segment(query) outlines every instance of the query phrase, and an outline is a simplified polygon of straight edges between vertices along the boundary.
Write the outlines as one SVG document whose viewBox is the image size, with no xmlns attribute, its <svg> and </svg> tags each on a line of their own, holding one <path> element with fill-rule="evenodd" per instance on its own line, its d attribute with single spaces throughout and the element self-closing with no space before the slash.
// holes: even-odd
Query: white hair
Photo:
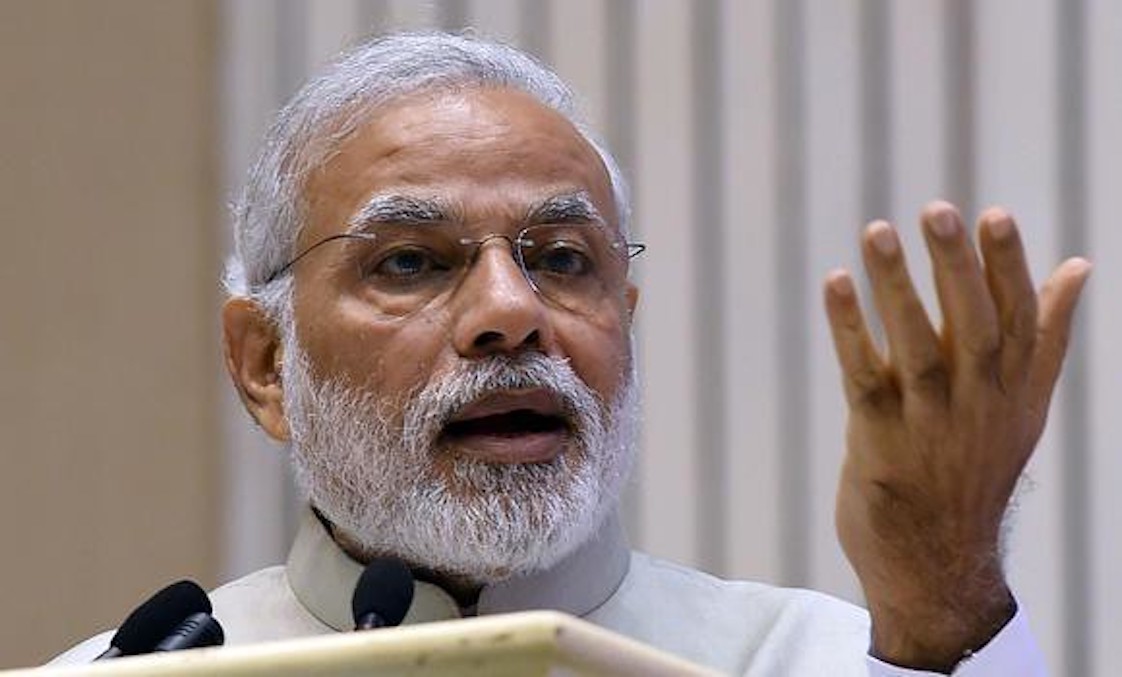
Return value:
<svg viewBox="0 0 1122 677">
<path fill-rule="evenodd" d="M 305 217 L 304 185 L 311 171 L 325 162 L 358 127 L 376 113 L 376 108 L 402 96 L 425 91 L 456 90 L 471 87 L 505 87 L 523 91 L 568 119 L 600 156 L 610 178 L 620 232 L 626 236 L 630 214 L 628 188 L 618 165 L 607 149 L 594 138 L 577 114 L 572 92 L 554 72 L 526 53 L 506 45 L 469 36 L 433 32 L 398 34 L 364 43 L 341 56 L 307 84 L 280 111 L 267 132 L 260 153 L 250 171 L 247 183 L 233 209 L 235 252 L 228 258 L 224 281 L 228 294 L 255 298 L 276 322 L 291 322 L 291 275 L 269 281 L 270 276 L 290 260 Z"/>
</svg>

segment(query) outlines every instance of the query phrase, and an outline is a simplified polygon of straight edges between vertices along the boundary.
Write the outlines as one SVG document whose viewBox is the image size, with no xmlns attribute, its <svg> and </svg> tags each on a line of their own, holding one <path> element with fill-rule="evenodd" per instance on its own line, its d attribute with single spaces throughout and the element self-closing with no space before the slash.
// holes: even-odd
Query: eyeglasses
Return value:
<svg viewBox="0 0 1122 677">
<path fill-rule="evenodd" d="M 510 244 L 513 257 L 530 286 L 542 297 L 570 311 L 588 315 L 625 285 L 630 260 L 645 250 L 645 244 L 624 241 L 617 233 L 597 224 L 544 224 L 525 227 L 515 237 L 494 233 L 478 239 L 464 237 L 460 226 L 424 223 L 420 224 L 382 224 L 369 231 L 342 233 L 326 237 L 308 247 L 270 276 L 266 282 L 271 282 L 287 272 L 306 256 L 329 242 L 341 241 L 344 245 L 331 266 L 359 289 L 361 294 L 379 313 L 393 317 L 409 316 L 457 288 L 478 256 L 482 246 L 493 240 L 505 240 Z"/>
</svg>

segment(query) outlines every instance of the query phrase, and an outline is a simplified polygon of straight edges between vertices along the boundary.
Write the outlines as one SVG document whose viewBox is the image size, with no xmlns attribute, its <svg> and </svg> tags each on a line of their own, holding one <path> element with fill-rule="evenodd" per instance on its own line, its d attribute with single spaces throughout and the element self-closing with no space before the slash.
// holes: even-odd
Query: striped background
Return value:
<svg viewBox="0 0 1122 677">
<path fill-rule="evenodd" d="M 814 587 L 859 600 L 858 588 L 834 539 L 832 511 L 834 485 L 843 448 L 844 409 L 819 300 L 819 282 L 833 266 L 855 267 L 857 230 L 868 218 L 883 217 L 901 223 L 915 269 L 926 275 L 915 218 L 926 199 L 945 196 L 972 213 L 993 202 L 1009 206 L 1020 217 L 1038 280 L 1065 255 L 1085 252 L 1098 264 L 1062 388 L 1016 515 L 1009 567 L 1057 675 L 1110 675 L 1122 642 L 1121 530 L 1111 523 L 1122 507 L 1122 417 L 1113 411 L 1122 394 L 1122 308 L 1112 295 L 1122 280 L 1122 3 L 1115 0 L 677 0 L 449 0 L 438 2 L 347 0 L 226 0 L 223 4 L 224 168 L 231 191 L 238 184 L 269 114 L 318 63 L 361 36 L 404 28 L 465 28 L 518 44 L 552 64 L 582 95 L 587 115 L 616 152 L 635 185 L 636 235 L 651 246 L 636 272 L 643 291 L 639 337 L 645 398 L 644 455 L 626 507 L 633 540 L 641 548 L 718 573 Z M 229 577 L 278 559 L 286 549 L 294 502 L 280 457 L 250 429 L 231 399 L 224 403 L 230 510 L 224 570 Z"/>
</svg>

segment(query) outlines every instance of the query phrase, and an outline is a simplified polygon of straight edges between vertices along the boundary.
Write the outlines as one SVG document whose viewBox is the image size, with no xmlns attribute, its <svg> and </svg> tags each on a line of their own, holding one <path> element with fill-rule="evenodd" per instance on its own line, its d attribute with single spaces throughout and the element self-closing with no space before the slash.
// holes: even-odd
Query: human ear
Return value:
<svg viewBox="0 0 1122 677">
<path fill-rule="evenodd" d="M 241 400 L 247 411 L 269 436 L 278 441 L 288 441 L 290 433 L 284 408 L 283 387 L 280 374 L 283 355 L 283 349 L 278 330 L 258 303 L 246 298 L 237 297 L 226 301 L 222 311 L 225 364 Z"/>
<path fill-rule="evenodd" d="M 625 299 L 627 306 L 629 319 L 633 317 L 635 311 L 637 306 L 639 295 L 639 288 L 633 283 L 628 281 L 625 291 Z"/>
</svg>

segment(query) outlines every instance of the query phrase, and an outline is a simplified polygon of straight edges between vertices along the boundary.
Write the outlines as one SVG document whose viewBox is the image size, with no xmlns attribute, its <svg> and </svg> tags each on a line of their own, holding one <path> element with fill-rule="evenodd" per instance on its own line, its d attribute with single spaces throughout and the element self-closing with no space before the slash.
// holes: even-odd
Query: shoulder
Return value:
<svg viewBox="0 0 1122 677">
<path fill-rule="evenodd" d="M 90 663 L 99 655 L 107 649 L 115 631 L 109 630 L 94 636 L 78 644 L 49 661 L 48 665 L 54 666 L 59 665 L 73 665 Z"/>
<path fill-rule="evenodd" d="M 635 593 L 660 597 L 683 597 L 700 596 L 706 599 L 719 598 L 725 605 L 749 605 L 757 610 L 763 608 L 792 613 L 804 612 L 838 617 L 861 624 L 867 624 L 867 612 L 860 607 L 835 597 L 808 589 L 784 587 L 753 581 L 726 579 L 689 567 L 664 560 L 639 552 L 633 552 L 631 566 L 625 585 L 630 585 Z"/>
<path fill-rule="evenodd" d="M 251 599 L 258 599 L 263 595 L 274 595 L 282 593 L 288 587 L 284 566 L 278 565 L 256 571 L 226 583 L 211 591 L 210 596 L 212 600 L 216 605 L 220 603 L 243 603 Z"/>
<path fill-rule="evenodd" d="M 840 599 L 810 590 L 781 587 L 758 582 L 726 579 L 638 552 L 632 554 L 630 571 L 617 592 L 588 618 L 593 622 L 722 671 L 735 674 L 826 674 L 815 671 L 829 669 L 833 675 L 863 675 L 869 628 L 867 613 L 862 608 Z M 786 672 L 797 665 L 801 669 Z"/>
<path fill-rule="evenodd" d="M 259 570 L 222 585 L 209 593 L 213 608 L 213 614 L 223 627 L 226 646 L 326 633 L 332 631 L 308 612 L 295 596 L 288 582 L 284 566 L 275 566 Z M 87 664 L 106 649 L 115 631 L 111 630 L 87 639 L 51 660 L 50 665 Z"/>
</svg>

